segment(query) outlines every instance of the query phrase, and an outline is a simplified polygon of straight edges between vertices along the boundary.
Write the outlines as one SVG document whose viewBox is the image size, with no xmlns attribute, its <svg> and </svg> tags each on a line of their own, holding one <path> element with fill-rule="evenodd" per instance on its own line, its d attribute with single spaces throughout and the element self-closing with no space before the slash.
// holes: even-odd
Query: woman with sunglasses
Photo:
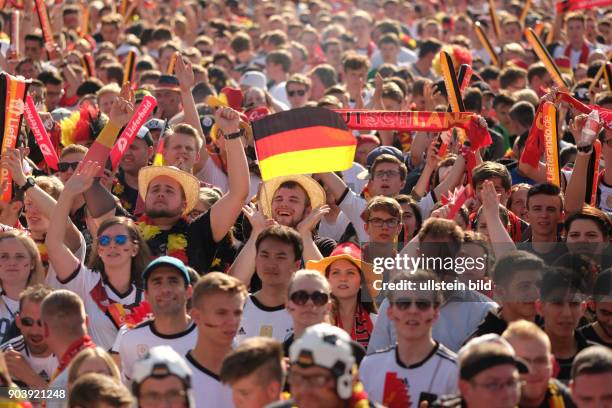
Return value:
<svg viewBox="0 0 612 408">
<path fill-rule="evenodd" d="M 294 340 L 300 338 L 306 329 L 311 326 L 319 323 L 326 322 L 331 309 L 331 289 L 327 280 L 316 270 L 298 270 L 293 276 L 288 287 L 288 296 L 286 307 L 293 321 L 293 334 L 283 342 L 283 347 L 285 356 L 289 356 L 289 349 Z"/>
<path fill-rule="evenodd" d="M 307 268 L 319 271 L 326 277 L 331 287 L 331 296 L 333 301 L 332 316 L 333 323 L 350 334 L 352 339 L 358 342 L 366 349 L 375 323 L 377 308 L 367 288 L 369 287 L 363 269 L 369 266 L 361 262 L 361 250 L 354 243 L 344 243 L 337 246 L 330 256 L 318 261 L 307 261 Z"/>
<path fill-rule="evenodd" d="M 44 270 L 36 243 L 24 231 L 16 230 L 8 230 L 0 233 L 0 284 L 1 288 L 0 299 L 0 339 L 3 339 L 7 331 L 12 325 L 19 310 L 19 297 L 21 292 L 29 286 L 44 282 Z"/>
<path fill-rule="evenodd" d="M 89 333 L 96 344 L 108 350 L 113 344 L 119 327 L 125 323 L 144 299 L 142 286 L 140 282 L 140 274 L 150 259 L 149 249 L 141 235 L 138 227 L 132 220 L 124 217 L 112 217 L 102 222 L 97 230 L 88 266 L 79 261 L 61 240 L 70 221 L 69 214 L 74 199 L 89 187 L 83 180 L 100 168 L 88 162 L 68 180 L 54 210 L 51 224 L 46 239 L 50 263 L 54 267 L 47 277 L 47 282 L 51 287 L 68 289 L 80 295 L 84 302 L 86 311 L 89 317 Z"/>
</svg>

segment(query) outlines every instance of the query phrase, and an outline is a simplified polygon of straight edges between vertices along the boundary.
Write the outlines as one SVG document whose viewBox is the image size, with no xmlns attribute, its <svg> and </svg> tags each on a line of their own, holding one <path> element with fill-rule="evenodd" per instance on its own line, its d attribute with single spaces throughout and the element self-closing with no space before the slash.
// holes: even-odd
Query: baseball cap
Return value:
<svg viewBox="0 0 612 408">
<path fill-rule="evenodd" d="M 380 155 L 384 154 L 388 154 L 397 158 L 402 164 L 404 161 L 403 153 L 395 147 L 391 146 L 379 146 L 371 151 L 368 155 L 366 161 L 367 167 L 370 168 L 374 162 Z"/>
<path fill-rule="evenodd" d="M 144 126 L 146 126 L 150 131 L 153 130 L 163 130 L 165 126 L 165 121 L 161 119 L 155 118 L 153 118 L 146 122 Z"/>
<path fill-rule="evenodd" d="M 153 141 L 152 136 L 149 130 L 146 126 L 142 126 L 138 132 L 137 135 L 138 138 L 143 140 L 147 143 L 148 147 L 153 146 Z"/>
<path fill-rule="evenodd" d="M 242 86 L 249 86 L 265 90 L 267 87 L 267 83 L 266 76 L 262 73 L 258 71 L 246 71 L 242 76 L 239 83 Z"/>
<path fill-rule="evenodd" d="M 142 278 L 145 283 L 145 288 L 149 276 L 155 269 L 161 266 L 170 266 L 175 268 L 181 273 L 183 278 L 187 284 L 190 284 L 190 280 L 189 273 L 184 263 L 179 259 L 174 257 L 168 256 L 161 256 L 154 260 L 149 263 L 145 268 L 142 273 Z"/>
</svg>

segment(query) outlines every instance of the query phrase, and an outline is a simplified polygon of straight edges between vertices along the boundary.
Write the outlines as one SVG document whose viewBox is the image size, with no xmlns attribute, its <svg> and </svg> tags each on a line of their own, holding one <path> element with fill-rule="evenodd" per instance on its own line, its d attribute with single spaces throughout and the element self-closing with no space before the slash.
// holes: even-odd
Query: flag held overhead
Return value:
<svg viewBox="0 0 612 408">
<path fill-rule="evenodd" d="M 356 140 L 354 136 L 348 129 L 345 122 L 340 115 L 328 109 L 312 107 L 308 107 L 272 114 L 252 123 L 256 151 L 263 180 L 268 180 L 275 177 L 297 174 L 303 174 L 338 171 L 346 170 L 352 166 L 356 147 Z"/>
</svg>

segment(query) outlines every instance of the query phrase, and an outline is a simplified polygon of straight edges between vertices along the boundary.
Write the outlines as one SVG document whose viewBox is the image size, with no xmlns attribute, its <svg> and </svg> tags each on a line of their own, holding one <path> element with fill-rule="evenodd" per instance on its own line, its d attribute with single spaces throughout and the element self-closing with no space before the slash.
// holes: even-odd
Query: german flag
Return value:
<svg viewBox="0 0 612 408">
<path fill-rule="evenodd" d="M 263 181 L 276 177 L 297 174 L 303 174 L 338 171 L 346 170 L 352 166 L 356 147 L 356 140 L 339 114 L 324 108 L 306 107 L 282 112 L 267 116 L 252 123 L 256 150 Z"/>
</svg>

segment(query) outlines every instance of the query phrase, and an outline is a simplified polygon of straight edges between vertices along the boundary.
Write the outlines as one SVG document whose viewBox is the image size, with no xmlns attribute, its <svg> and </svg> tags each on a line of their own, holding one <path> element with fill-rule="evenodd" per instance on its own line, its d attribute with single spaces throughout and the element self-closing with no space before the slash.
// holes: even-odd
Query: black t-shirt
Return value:
<svg viewBox="0 0 612 408">
<path fill-rule="evenodd" d="M 556 378 L 563 383 L 568 384 L 571 378 L 571 369 L 572 365 L 575 355 L 570 358 L 562 359 L 556 358 L 557 363 L 559 367 L 559 372 Z M 576 354 L 578 354 L 582 350 L 595 344 L 589 341 L 579 332 L 575 331 L 574 337 L 575 337 L 577 347 Z"/>
<path fill-rule="evenodd" d="M 168 237 L 172 234 L 184 234 L 187 241 L 187 251 L 188 264 L 192 267 L 200 274 L 205 274 L 209 269 L 216 254 L 219 243 L 214 241 L 211 224 L 210 212 L 206 212 L 190 223 L 181 219 L 169 230 L 163 230 L 147 242 L 154 257 L 169 255 L 168 250 Z"/>
<path fill-rule="evenodd" d="M 134 213 L 136 205 L 138 198 L 138 189 L 131 188 L 125 181 L 124 174 L 122 170 L 120 169 L 114 182 L 112 188 L 112 192 L 120 201 L 123 208 L 131 213 Z"/>
<path fill-rule="evenodd" d="M 533 243 L 530 239 L 517 245 L 518 249 L 526 251 L 538 256 L 543 260 L 546 265 L 551 265 L 560 258 L 568 253 L 567 247 L 564 242 L 557 242 L 555 246 L 550 251 L 545 253 L 538 252 L 533 248 Z"/>
<path fill-rule="evenodd" d="M 589 341 L 606 346 L 612 349 L 612 343 L 607 342 L 602 339 L 597 333 L 593 327 L 594 323 L 592 323 L 578 329 L 578 332 L 585 338 Z"/>
</svg>

